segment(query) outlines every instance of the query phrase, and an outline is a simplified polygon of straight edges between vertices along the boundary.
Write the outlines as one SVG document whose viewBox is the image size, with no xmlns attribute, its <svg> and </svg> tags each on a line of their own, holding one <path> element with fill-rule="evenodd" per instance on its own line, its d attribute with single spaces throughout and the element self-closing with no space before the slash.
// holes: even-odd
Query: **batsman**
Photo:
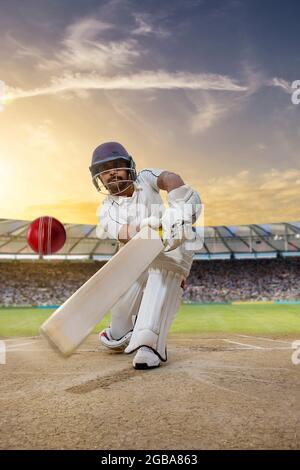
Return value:
<svg viewBox="0 0 300 470">
<path fill-rule="evenodd" d="M 167 350 L 166 345 L 167 335 L 181 302 L 184 282 L 189 274 L 192 263 L 194 251 L 189 247 L 195 235 L 193 225 L 201 213 L 201 201 L 198 193 L 185 183 L 179 175 L 166 170 L 149 168 L 137 172 L 134 160 L 119 142 L 106 142 L 97 147 L 93 153 L 90 169 L 93 183 L 98 191 L 107 195 L 100 210 L 99 221 L 103 230 L 120 243 L 120 249 L 138 232 L 146 226 L 156 229 L 161 229 L 165 248 L 148 267 L 111 309 L 111 325 L 100 333 L 99 337 L 102 344 L 111 350 L 134 353 L 133 364 L 134 369 L 149 369 L 158 367 L 163 362 L 167 361 Z M 164 205 L 160 191 L 166 191 L 168 206 Z M 135 259 L 130 259 L 128 263 L 134 263 Z"/>
</svg>

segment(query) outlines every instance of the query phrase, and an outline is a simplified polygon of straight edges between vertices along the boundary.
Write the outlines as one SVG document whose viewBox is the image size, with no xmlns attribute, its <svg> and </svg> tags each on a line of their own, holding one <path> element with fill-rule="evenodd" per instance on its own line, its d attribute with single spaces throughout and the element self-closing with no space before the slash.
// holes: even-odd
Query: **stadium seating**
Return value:
<svg viewBox="0 0 300 470">
<path fill-rule="evenodd" d="M 209 302 L 251 301 L 280 300 L 300 300 L 300 258 L 278 258 L 276 259 L 238 260 L 208 260 L 194 261 L 184 294 L 184 301 Z M 39 306 L 60 305 L 104 264 L 96 261 L 43 261 L 0 261 L 0 304 L 4 306 L 22 305 Z"/>
</svg>

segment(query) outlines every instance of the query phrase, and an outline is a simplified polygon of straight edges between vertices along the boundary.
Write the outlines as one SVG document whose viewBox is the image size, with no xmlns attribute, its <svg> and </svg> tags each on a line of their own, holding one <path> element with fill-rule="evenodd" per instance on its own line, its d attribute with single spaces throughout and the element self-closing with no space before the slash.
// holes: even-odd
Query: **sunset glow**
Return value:
<svg viewBox="0 0 300 470">
<path fill-rule="evenodd" d="M 297 51 L 288 45 L 297 42 L 300 33 L 296 20 L 300 6 L 294 3 L 293 11 L 273 5 L 272 12 L 260 2 L 202 1 L 172 2 L 172 6 L 154 1 L 149 3 L 130 0 L 57 2 L 52 6 L 44 1 L 28 0 L 26 19 L 19 1 L 11 0 L 9 7 L 2 6 L 0 19 L 1 59 L 0 80 L 0 132 L 1 218 L 33 219 L 45 213 L 71 223 L 97 223 L 96 211 L 102 199 L 93 187 L 88 169 L 93 149 L 102 142 L 114 140 L 122 143 L 134 158 L 138 169 L 161 168 L 179 173 L 185 181 L 198 190 L 205 205 L 205 225 L 257 223 L 299 220 L 300 195 L 299 134 L 300 107 L 291 103 L 291 82 L 300 78 L 296 69 Z"/>
</svg>

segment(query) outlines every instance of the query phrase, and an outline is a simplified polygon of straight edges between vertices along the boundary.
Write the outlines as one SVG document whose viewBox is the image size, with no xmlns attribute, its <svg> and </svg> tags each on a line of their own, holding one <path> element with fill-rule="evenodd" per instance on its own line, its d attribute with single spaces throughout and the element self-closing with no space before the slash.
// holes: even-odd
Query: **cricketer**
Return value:
<svg viewBox="0 0 300 470">
<path fill-rule="evenodd" d="M 201 214 L 201 201 L 198 193 L 185 183 L 179 175 L 172 172 L 160 169 L 147 168 L 137 172 L 134 160 L 119 142 L 107 142 L 98 146 L 93 152 L 90 170 L 93 183 L 98 191 L 107 195 L 100 210 L 99 224 L 110 236 L 119 241 L 121 249 L 140 229 L 146 226 L 157 229 L 161 226 L 165 248 L 111 309 L 111 324 L 99 334 L 100 342 L 107 348 L 128 354 L 135 352 L 132 365 L 136 369 L 151 369 L 160 366 L 161 362 L 167 361 L 166 341 L 168 332 L 179 308 L 183 291 L 184 282 L 189 274 L 193 258 L 193 250 L 187 248 L 187 242 L 195 236 L 192 225 Z M 164 205 L 160 191 L 167 191 L 168 208 Z M 134 263 L 135 259 L 130 259 L 127 263 Z"/>
</svg>

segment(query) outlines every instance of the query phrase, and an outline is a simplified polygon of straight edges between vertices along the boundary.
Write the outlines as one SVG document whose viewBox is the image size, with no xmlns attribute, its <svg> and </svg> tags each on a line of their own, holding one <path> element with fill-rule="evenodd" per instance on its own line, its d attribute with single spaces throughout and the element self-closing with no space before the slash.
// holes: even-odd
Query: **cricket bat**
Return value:
<svg viewBox="0 0 300 470">
<path fill-rule="evenodd" d="M 148 227 L 145 227 L 139 232 L 98 271 L 86 282 L 68 299 L 45 321 L 40 330 L 41 334 L 65 356 L 69 356 L 85 339 L 92 331 L 95 326 L 138 278 L 165 247 L 158 232 Z"/>
</svg>

